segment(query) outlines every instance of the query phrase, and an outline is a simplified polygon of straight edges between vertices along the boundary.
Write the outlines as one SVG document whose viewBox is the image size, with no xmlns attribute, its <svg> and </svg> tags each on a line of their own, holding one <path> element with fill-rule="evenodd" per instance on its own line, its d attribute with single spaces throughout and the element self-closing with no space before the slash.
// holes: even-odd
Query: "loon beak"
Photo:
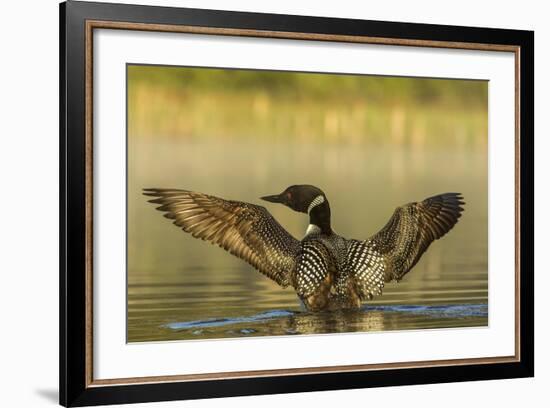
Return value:
<svg viewBox="0 0 550 408">
<path fill-rule="evenodd" d="M 267 196 L 261 197 L 261 199 L 269 202 L 278 203 L 282 203 L 283 201 L 281 195 L 269 195 L 271 196 Z"/>
</svg>

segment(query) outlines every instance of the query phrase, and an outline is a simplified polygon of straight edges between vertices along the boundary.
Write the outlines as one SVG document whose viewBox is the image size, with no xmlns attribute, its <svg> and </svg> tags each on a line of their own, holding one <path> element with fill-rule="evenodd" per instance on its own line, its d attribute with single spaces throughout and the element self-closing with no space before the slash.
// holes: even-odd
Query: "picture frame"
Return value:
<svg viewBox="0 0 550 408">
<path fill-rule="evenodd" d="M 60 401 L 63 406 L 79 406 L 330 390 L 527 377 L 534 376 L 534 81 L 534 32 L 527 31 L 282 15 L 69 1 L 60 5 Z M 99 30 L 117 30 L 124 32 L 165 33 L 233 38 L 253 38 L 330 44 L 335 47 L 346 44 L 365 44 L 386 47 L 404 47 L 413 52 L 420 50 L 470 50 L 513 54 L 514 62 L 514 117 L 514 155 L 513 172 L 515 179 L 506 181 L 513 184 L 514 228 L 514 262 L 515 296 L 508 301 L 514 304 L 514 353 L 510 355 L 451 359 L 401 361 L 388 363 L 327 365 L 241 371 L 225 371 L 177 375 L 131 376 L 97 379 L 94 374 L 94 355 L 100 346 L 94 340 L 94 307 L 98 294 L 94 290 L 94 247 L 97 243 L 94 233 L 94 172 L 102 164 L 94 150 L 94 110 L 98 108 L 94 99 L 94 35 Z"/>
</svg>

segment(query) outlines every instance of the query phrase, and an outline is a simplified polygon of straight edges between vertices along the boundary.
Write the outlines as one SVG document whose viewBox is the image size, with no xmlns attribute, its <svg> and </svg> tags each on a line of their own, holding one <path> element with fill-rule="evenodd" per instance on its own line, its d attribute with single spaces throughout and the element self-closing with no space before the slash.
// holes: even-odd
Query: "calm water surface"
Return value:
<svg viewBox="0 0 550 408">
<path fill-rule="evenodd" d="M 410 146 L 406 147 L 354 145 L 289 141 L 270 143 L 259 139 L 223 140 L 216 138 L 189 139 L 169 138 L 137 138 L 129 143 L 128 222 L 128 340 L 132 342 L 260 336 L 484 326 L 488 324 L 487 219 L 487 158 L 483 143 L 473 146 L 462 142 L 460 128 L 445 146 Z M 442 192 L 455 191 L 462 192 L 467 203 L 464 217 L 449 235 L 433 244 L 416 267 L 399 283 L 387 283 L 383 295 L 352 312 L 308 313 L 302 310 L 292 288 L 282 289 L 243 262 L 215 246 L 194 239 L 171 224 L 140 194 L 143 187 L 172 187 L 201 191 L 227 198 L 260 204 L 258 197 L 279 192 L 290 184 L 311 183 L 324 189 L 331 204 L 334 230 L 348 238 L 365 239 L 380 229 L 389 218 L 396 206 Z M 263 203 L 281 224 L 296 237 L 301 239 L 307 225 L 307 217 L 280 206 Z"/>
</svg>

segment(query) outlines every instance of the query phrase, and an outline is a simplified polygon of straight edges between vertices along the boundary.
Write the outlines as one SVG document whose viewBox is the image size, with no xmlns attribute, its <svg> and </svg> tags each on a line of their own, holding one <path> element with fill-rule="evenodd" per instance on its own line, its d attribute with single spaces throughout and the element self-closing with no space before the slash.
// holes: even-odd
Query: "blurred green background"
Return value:
<svg viewBox="0 0 550 408">
<path fill-rule="evenodd" d="M 388 284 L 382 296 L 369 303 L 376 305 L 487 305 L 487 113 L 488 83 L 484 81 L 453 80 L 154 66 L 128 65 L 128 340 L 135 341 L 443 327 L 487 325 L 487 315 L 440 317 L 392 312 L 321 318 L 302 314 L 299 322 L 286 318 L 269 321 L 238 323 L 197 330 L 169 330 L 164 324 L 214 318 L 237 318 L 273 310 L 299 311 L 297 299 L 291 288 L 283 290 L 243 262 L 222 250 L 186 235 L 164 218 L 140 193 L 143 187 L 182 188 L 264 205 L 296 238 L 302 238 L 308 219 L 286 208 L 259 201 L 260 196 L 278 193 L 291 184 L 312 183 L 324 190 L 332 206 L 334 231 L 348 238 L 366 239 L 384 225 L 396 206 L 443 192 L 463 192 L 467 203 L 464 217 L 449 235 L 434 244 L 413 271 L 400 284 Z"/>
</svg>

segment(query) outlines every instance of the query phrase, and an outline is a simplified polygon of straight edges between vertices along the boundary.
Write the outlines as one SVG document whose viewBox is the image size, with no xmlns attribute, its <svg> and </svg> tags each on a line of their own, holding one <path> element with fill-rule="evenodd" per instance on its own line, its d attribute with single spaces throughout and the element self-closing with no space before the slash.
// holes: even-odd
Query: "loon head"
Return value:
<svg viewBox="0 0 550 408">
<path fill-rule="evenodd" d="M 287 188 L 280 194 L 262 197 L 260 198 L 266 201 L 283 204 L 295 211 L 310 214 L 313 209 L 321 205 L 328 206 L 328 202 L 324 193 L 321 189 L 311 185 L 294 185 Z"/>
</svg>

